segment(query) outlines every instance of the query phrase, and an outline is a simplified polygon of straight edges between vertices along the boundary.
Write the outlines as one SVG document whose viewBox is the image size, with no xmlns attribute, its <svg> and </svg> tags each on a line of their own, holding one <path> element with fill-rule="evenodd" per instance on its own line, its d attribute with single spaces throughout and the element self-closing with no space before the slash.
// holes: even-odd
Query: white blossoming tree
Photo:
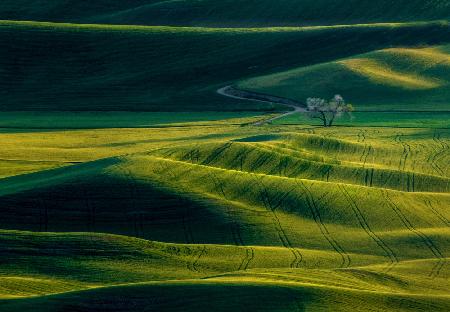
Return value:
<svg viewBox="0 0 450 312">
<path fill-rule="evenodd" d="M 341 116 L 346 113 L 350 114 L 353 110 L 353 106 L 350 104 L 346 104 L 342 96 L 340 95 L 336 95 L 329 101 L 319 98 L 307 98 L 307 112 L 311 118 L 316 118 L 321 120 L 324 127 L 331 127 L 335 119 L 336 118 Z"/>
</svg>

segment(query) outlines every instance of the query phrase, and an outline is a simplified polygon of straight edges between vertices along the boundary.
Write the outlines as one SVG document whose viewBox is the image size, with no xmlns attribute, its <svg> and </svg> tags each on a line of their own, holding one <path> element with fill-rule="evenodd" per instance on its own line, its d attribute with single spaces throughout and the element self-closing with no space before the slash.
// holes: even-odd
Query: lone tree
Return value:
<svg viewBox="0 0 450 312">
<path fill-rule="evenodd" d="M 312 118 L 320 119 L 323 123 L 323 127 L 331 127 L 336 117 L 340 117 L 345 113 L 351 113 L 353 110 L 353 106 L 350 104 L 346 104 L 342 96 L 340 95 L 336 95 L 329 101 L 319 98 L 307 98 L 307 111 Z"/>
</svg>

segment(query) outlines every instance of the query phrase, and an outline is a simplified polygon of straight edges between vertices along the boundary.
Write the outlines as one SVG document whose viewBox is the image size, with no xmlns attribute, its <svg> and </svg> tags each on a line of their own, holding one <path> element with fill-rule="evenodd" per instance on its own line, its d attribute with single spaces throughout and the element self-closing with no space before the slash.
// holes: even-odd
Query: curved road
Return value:
<svg viewBox="0 0 450 312">
<path fill-rule="evenodd" d="M 307 112 L 305 108 L 301 103 L 288 99 L 280 97 L 274 96 L 258 93 L 240 90 L 228 85 L 217 90 L 217 93 L 221 95 L 236 99 L 253 101 L 270 103 L 274 103 L 295 109 L 290 111 L 268 119 L 254 123 L 254 125 L 261 125 L 266 124 L 278 119 L 297 113 L 302 113 Z"/>
</svg>

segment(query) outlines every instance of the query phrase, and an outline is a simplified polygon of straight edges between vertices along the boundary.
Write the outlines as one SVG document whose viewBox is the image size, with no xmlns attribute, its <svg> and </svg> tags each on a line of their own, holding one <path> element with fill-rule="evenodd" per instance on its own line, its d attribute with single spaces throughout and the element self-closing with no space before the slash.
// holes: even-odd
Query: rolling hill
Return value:
<svg viewBox="0 0 450 312">
<path fill-rule="evenodd" d="M 344 94 L 355 106 L 357 110 L 382 111 L 404 110 L 408 111 L 435 110 L 448 111 L 450 94 L 450 45 L 422 48 L 390 48 L 335 61 L 291 70 L 266 76 L 258 77 L 242 81 L 237 84 L 239 88 L 291 98 L 303 102 L 309 97 L 331 98 L 335 94 Z"/>
<path fill-rule="evenodd" d="M 51 311 L 314 311 L 409 312 L 450 310 L 450 31 L 450 1 L 441 0 L 278 0 L 136 0 L 132 1 L 2 0 L 0 10 L 0 312 Z M 303 104 L 308 97 L 328 98 L 339 93 L 357 109 L 351 117 L 337 118 L 333 127 L 318 127 L 304 112 Z"/>
<path fill-rule="evenodd" d="M 2 98 L 1 111 L 29 110 L 94 111 L 165 111 L 268 110 L 274 109 L 273 105 L 232 100 L 215 94 L 217 88 L 238 79 L 281 71 L 285 69 L 322 63 L 392 46 L 445 43 L 450 40 L 449 24 L 445 22 L 434 23 L 386 24 L 301 28 L 280 28 L 236 29 L 87 25 L 2 21 L 0 29 L 1 46 L 0 53 L 0 94 Z"/>
<path fill-rule="evenodd" d="M 0 228 L 0 249 L 4 263 L 1 267 L 0 307 L 6 311 L 28 310 L 36 306 L 46 311 L 116 309 L 127 311 L 130 306 L 169 311 L 201 311 L 209 309 L 246 311 L 251 307 L 262 305 L 261 309 L 288 311 L 293 309 L 334 310 L 386 311 L 447 310 L 449 305 L 448 295 L 449 205 L 448 130 L 352 128 L 329 129 L 297 126 L 238 127 L 211 123 L 209 133 L 234 133 L 234 138 L 215 137 L 195 138 L 195 132 L 204 132 L 205 125 L 180 128 L 123 130 L 122 137 L 114 137 L 102 148 L 99 143 L 116 130 L 77 130 L 2 134 L 10 152 L 1 156 L 17 159 L 23 142 L 33 142 L 23 160 L 32 159 L 70 133 L 73 141 L 59 144 L 48 160 L 79 160 L 80 152 L 98 148 L 98 154 L 85 163 L 0 179 Z M 161 133 L 159 141 L 140 140 L 152 133 Z M 270 292 L 266 302 L 257 298 Z"/>
</svg>

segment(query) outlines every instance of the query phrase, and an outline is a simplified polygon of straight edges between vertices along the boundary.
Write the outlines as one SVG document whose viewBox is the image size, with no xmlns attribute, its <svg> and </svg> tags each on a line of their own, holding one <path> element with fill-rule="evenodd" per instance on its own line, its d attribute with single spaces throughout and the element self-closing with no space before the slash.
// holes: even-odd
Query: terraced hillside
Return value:
<svg viewBox="0 0 450 312">
<path fill-rule="evenodd" d="M 450 131 L 442 129 L 416 129 L 342 128 L 338 130 L 299 126 L 242 126 L 230 123 L 203 124 L 161 129 L 114 129 L 16 132 L 8 131 L 0 135 L 8 148 L 2 151 L 1 159 L 33 163 L 44 158 L 56 168 L 0 179 L 0 216 L 2 265 L 0 269 L 2 282 L 0 308 L 5 311 L 27 310 L 58 311 L 65 308 L 88 310 L 113 308 L 126 311 L 130 304 L 139 308 L 173 311 L 179 310 L 234 309 L 245 311 L 256 307 L 270 311 L 311 310 L 345 310 L 445 311 L 450 305 L 447 290 L 450 285 L 448 260 L 450 188 L 449 153 Z"/>
</svg>

